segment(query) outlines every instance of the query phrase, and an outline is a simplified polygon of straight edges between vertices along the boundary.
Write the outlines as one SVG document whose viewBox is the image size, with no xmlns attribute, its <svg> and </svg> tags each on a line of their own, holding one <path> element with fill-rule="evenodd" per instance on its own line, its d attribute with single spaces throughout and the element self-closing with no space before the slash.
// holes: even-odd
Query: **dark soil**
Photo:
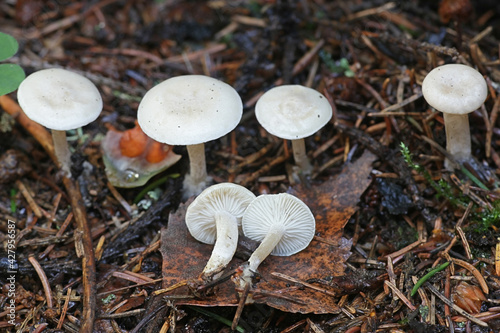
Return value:
<svg viewBox="0 0 500 333">
<path fill-rule="evenodd" d="M 280 307 L 277 300 L 244 306 L 238 330 L 261 332 L 498 332 L 500 328 L 500 237 L 499 170 L 500 129 L 496 127 L 500 101 L 500 4 L 496 1 L 326 1 L 322 0 L 210 1 L 21 1 L 0 3 L 0 30 L 15 37 L 21 46 L 17 55 L 7 61 L 21 65 L 27 74 L 46 68 L 59 67 L 76 71 L 94 82 L 102 94 L 105 107 L 99 119 L 80 130 L 68 132 L 73 155 L 72 180 L 79 186 L 96 256 L 95 313 L 93 332 L 228 332 L 238 305 L 226 306 L 216 296 L 210 306 L 187 305 L 180 299 L 152 295 L 164 286 L 167 259 L 161 256 L 170 245 L 160 241 L 160 231 L 168 234 L 169 217 L 182 209 L 181 182 L 189 168 L 186 147 L 172 147 L 183 158 L 139 188 L 116 188 L 107 182 L 100 144 L 108 130 L 123 131 L 134 127 L 139 101 L 150 88 L 168 78 L 189 74 L 209 75 L 235 87 L 244 102 L 244 115 L 238 127 L 224 138 L 206 143 L 207 168 L 215 183 L 235 182 L 258 194 L 292 192 L 303 198 L 323 191 L 369 150 L 374 156 L 367 190 L 354 178 L 344 191 L 358 193 L 354 207 L 346 205 L 346 221 L 326 221 L 340 228 L 334 241 L 348 240 L 350 257 L 331 263 L 339 270 L 285 284 L 305 294 L 311 291 L 305 282 L 325 291 L 337 310 L 290 312 L 300 306 Z M 72 195 L 40 140 L 1 102 L 0 126 L 0 242 L 0 332 L 78 332 L 83 325 L 86 270 L 75 248 L 75 237 L 81 237 L 73 221 L 58 233 L 73 208 Z M 421 85 L 426 74 L 435 67 L 452 62 L 476 68 L 487 80 L 489 94 L 482 108 L 470 114 L 473 160 L 451 172 L 444 168 L 446 138 L 442 114 L 430 107 L 422 96 Z M 333 119 L 322 129 L 305 141 L 314 169 L 311 179 L 296 179 L 290 142 L 274 137 L 261 128 L 254 115 L 254 106 L 261 93 L 279 84 L 308 85 L 325 95 L 333 105 Z M 447 261 L 452 264 L 435 273 L 412 294 L 416 281 Z M 328 210 L 321 195 L 309 208 L 319 216 Z M 9 230 L 15 230 L 15 264 L 9 258 Z M 410 150 L 414 169 L 401 153 L 401 142 Z M 50 309 L 42 281 L 49 287 L 54 303 Z M 331 246 L 332 261 L 342 256 Z M 244 261 L 249 252 L 240 248 L 239 258 Z M 13 298 L 15 306 L 14 317 L 8 306 Z M 17 100 L 15 92 L 4 98 Z M 294 271 L 280 272 L 294 277 Z M 183 256 L 193 252 L 187 247 Z"/>
</svg>

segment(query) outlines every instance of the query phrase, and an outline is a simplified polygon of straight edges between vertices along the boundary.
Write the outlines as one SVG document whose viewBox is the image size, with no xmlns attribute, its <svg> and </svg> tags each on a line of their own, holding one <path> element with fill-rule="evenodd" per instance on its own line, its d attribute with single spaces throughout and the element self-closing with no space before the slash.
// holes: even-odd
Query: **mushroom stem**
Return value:
<svg viewBox="0 0 500 333">
<path fill-rule="evenodd" d="M 256 250 L 253 252 L 248 261 L 248 267 L 249 273 L 256 271 L 258 267 L 261 263 L 273 250 L 279 242 L 283 236 L 285 232 L 285 227 L 280 224 L 274 224 L 270 229 Z"/>
<path fill-rule="evenodd" d="M 238 224 L 235 216 L 225 211 L 220 211 L 214 216 L 215 220 L 217 237 L 211 256 L 206 265 L 202 273 L 202 276 L 208 277 L 221 271 L 232 259 L 236 251 L 238 239 Z"/>
<path fill-rule="evenodd" d="M 61 170 L 64 172 L 67 177 L 71 177 L 70 164 L 71 166 L 71 155 L 68 146 L 66 135 L 66 131 L 61 130 L 57 130 L 51 129 L 54 148 L 55 154 L 60 165 Z"/>
<path fill-rule="evenodd" d="M 305 143 L 305 139 L 294 139 L 296 140 L 292 140 L 291 139 L 293 152 L 295 163 L 300 169 L 303 173 L 308 174 L 312 173 L 312 166 L 310 163 L 306 153 Z"/>
<path fill-rule="evenodd" d="M 184 184 L 184 194 L 185 198 L 201 193 L 206 187 L 208 177 L 206 167 L 205 153 L 204 142 L 199 144 L 187 145 L 187 149 L 189 157 L 190 163 L 190 173 L 185 177 Z"/>
<path fill-rule="evenodd" d="M 244 289 L 248 285 L 252 283 L 252 278 L 257 269 L 262 262 L 264 260 L 268 257 L 273 250 L 280 241 L 283 236 L 285 232 L 284 226 L 279 224 L 274 224 L 269 230 L 259 246 L 251 255 L 246 266 L 244 266 L 243 272 L 239 282 L 240 287 Z M 251 298 L 248 298 L 246 302 L 251 303 Z"/>
<path fill-rule="evenodd" d="M 471 141 L 468 114 L 460 115 L 455 114 L 443 113 L 445 126 L 447 147 L 447 151 L 459 162 L 465 161 L 471 157 Z M 450 170 L 454 169 L 453 163 L 447 159 L 445 161 L 445 167 Z"/>
</svg>

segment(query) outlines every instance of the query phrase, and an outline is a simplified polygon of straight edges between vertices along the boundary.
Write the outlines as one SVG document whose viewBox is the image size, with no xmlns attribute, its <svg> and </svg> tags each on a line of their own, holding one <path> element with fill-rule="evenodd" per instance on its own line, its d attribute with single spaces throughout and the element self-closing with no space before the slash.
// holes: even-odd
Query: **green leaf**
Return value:
<svg viewBox="0 0 500 333">
<path fill-rule="evenodd" d="M 22 68 L 15 64 L 0 64 L 0 96 L 12 92 L 18 88 L 20 84 L 25 78 L 25 74 Z"/>
<path fill-rule="evenodd" d="M 0 61 L 6 60 L 7 59 L 13 56 L 17 51 L 19 47 L 18 43 L 15 38 L 7 34 L 3 33 L 0 32 Z"/>
</svg>

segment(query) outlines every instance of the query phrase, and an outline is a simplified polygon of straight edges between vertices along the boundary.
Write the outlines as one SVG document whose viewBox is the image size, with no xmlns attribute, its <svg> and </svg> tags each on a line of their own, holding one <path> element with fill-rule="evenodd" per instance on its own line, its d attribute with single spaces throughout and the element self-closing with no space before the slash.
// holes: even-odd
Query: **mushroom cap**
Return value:
<svg viewBox="0 0 500 333">
<path fill-rule="evenodd" d="M 260 195 L 248 206 L 242 220 L 242 227 L 244 235 L 253 240 L 261 242 L 264 239 L 272 225 L 277 224 L 281 224 L 286 229 L 280 241 L 270 254 L 278 256 L 288 256 L 299 252 L 307 247 L 313 238 L 315 233 L 315 220 L 314 216 L 306 204 L 295 196 L 285 193 L 280 194 Z"/>
<path fill-rule="evenodd" d="M 255 106 L 255 115 L 260 124 L 270 133 L 281 138 L 291 140 L 304 138 L 313 134 L 323 127 L 332 118 L 332 108 L 328 100 L 320 93 L 316 90 L 299 85 L 281 85 L 273 88 L 269 90 L 260 97 Z"/>
<path fill-rule="evenodd" d="M 185 219 L 188 230 L 195 239 L 203 243 L 210 244 L 215 244 L 217 234 L 215 220 L 215 215 L 219 212 L 227 212 L 235 217 L 239 227 L 244 212 L 248 205 L 255 199 L 255 195 L 250 191 L 244 187 L 233 183 L 220 183 L 209 187 L 196 197 L 187 209 Z"/>
<path fill-rule="evenodd" d="M 435 68 L 427 74 L 422 83 L 422 92 L 424 97 L 428 104 L 441 112 L 455 114 L 467 114 L 479 108 L 486 99 L 488 91 L 486 82 L 482 75 L 472 67 L 460 64 L 448 64 Z"/>
<path fill-rule="evenodd" d="M 143 131 L 149 136 L 157 141 L 173 145 L 189 145 L 202 143 L 219 138 L 226 134 L 235 128 L 241 119 L 243 108 L 242 100 L 234 88 L 219 80 L 204 75 L 185 75 L 170 78 L 155 86 L 146 93 L 139 105 L 138 112 L 138 121 Z"/>
<path fill-rule="evenodd" d="M 78 128 L 84 126 L 97 119 L 103 108 L 103 104 L 101 96 L 97 88 L 90 80 L 83 76 L 68 70 L 57 68 L 39 70 L 28 76 L 19 86 L 17 95 L 18 101 L 27 116 L 32 120 L 50 129 L 64 131 Z"/>
</svg>

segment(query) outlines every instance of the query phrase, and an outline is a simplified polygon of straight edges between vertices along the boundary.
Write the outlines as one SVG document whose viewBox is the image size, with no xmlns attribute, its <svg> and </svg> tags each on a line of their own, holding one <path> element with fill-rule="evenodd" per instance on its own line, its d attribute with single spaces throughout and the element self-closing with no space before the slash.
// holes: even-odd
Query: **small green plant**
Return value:
<svg viewBox="0 0 500 333">
<path fill-rule="evenodd" d="M 465 198 L 459 197 L 453 193 L 451 186 L 445 181 L 441 179 L 437 182 L 433 179 L 429 172 L 419 164 L 414 163 L 413 159 L 408 147 L 402 142 L 400 144 L 400 150 L 406 163 L 407 163 L 410 168 L 416 171 L 423 176 L 426 180 L 436 192 L 437 198 L 444 198 L 449 201 L 452 205 L 457 206 L 461 206 L 466 207 L 468 202 Z"/>
<path fill-rule="evenodd" d="M 486 209 L 476 214 L 472 214 L 471 219 L 472 222 L 466 230 L 475 233 L 481 234 L 485 234 L 490 228 L 497 229 L 500 225 L 500 200 L 496 200 L 491 203 L 492 209 Z M 474 256 L 476 257 L 483 256 L 480 251 Z"/>
<path fill-rule="evenodd" d="M 25 76 L 24 70 L 20 66 L 16 64 L 0 64 L 0 95 L 4 95 L 14 91 L 19 87 L 20 83 L 24 80 Z M 15 38 L 7 34 L 0 32 L 0 61 L 6 60 L 10 58 L 17 52 L 19 47 L 18 43 Z"/>
<path fill-rule="evenodd" d="M 342 74 L 347 77 L 354 77 L 355 73 L 352 71 L 346 58 L 342 58 L 338 61 L 333 60 L 333 59 L 330 53 L 326 52 L 322 49 L 319 53 L 319 55 L 322 60 L 327 66 L 330 70 L 331 72 L 335 73 Z"/>
<path fill-rule="evenodd" d="M 428 171 L 420 165 L 415 163 L 407 146 L 402 141 L 400 144 L 401 152 L 405 161 L 409 167 L 421 174 L 425 179 L 433 188 L 436 192 L 436 197 L 438 198 L 442 197 L 449 201 L 454 207 L 458 206 L 467 207 L 470 201 L 471 200 L 462 194 L 458 195 L 454 193 L 449 183 L 442 179 L 437 182 L 433 180 Z M 484 209 L 477 213 L 473 208 L 470 218 L 473 223 L 471 226 L 470 230 L 479 233 L 483 233 L 492 226 L 499 227 L 500 221 L 500 200 L 496 200 L 492 202 L 492 209 Z"/>
<path fill-rule="evenodd" d="M 114 300 L 116 299 L 116 295 L 114 294 L 109 294 L 106 298 L 102 298 L 101 300 L 104 305 L 105 303 L 105 305 L 110 303 Z"/>
</svg>

